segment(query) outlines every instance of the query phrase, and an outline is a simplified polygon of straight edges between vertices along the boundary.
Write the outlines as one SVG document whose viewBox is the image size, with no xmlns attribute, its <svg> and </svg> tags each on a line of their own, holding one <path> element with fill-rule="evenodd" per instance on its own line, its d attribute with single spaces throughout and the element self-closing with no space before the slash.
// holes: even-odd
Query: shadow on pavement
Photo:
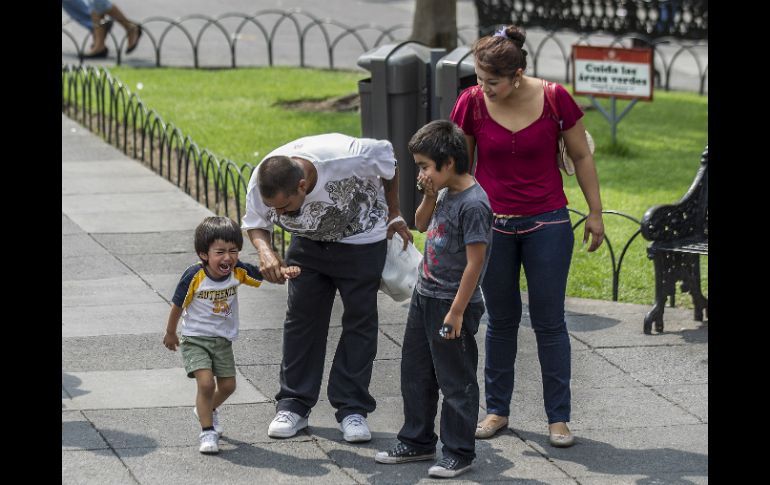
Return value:
<svg viewBox="0 0 770 485">
<path fill-rule="evenodd" d="M 554 448 L 547 444 L 548 437 L 544 434 L 521 431 L 516 433 L 522 438 L 540 445 L 553 460 L 571 462 L 583 466 L 587 472 L 611 475 L 619 477 L 626 475 L 646 475 L 646 477 L 636 481 L 636 485 L 648 485 L 664 483 L 668 485 L 697 485 L 683 476 L 707 477 L 708 463 L 708 455 L 684 451 L 666 447 L 662 448 L 628 449 L 619 448 L 603 442 L 578 436 L 574 446 L 566 449 Z M 525 455 L 540 456 L 534 451 L 525 451 Z M 687 472 L 681 469 L 688 468 Z"/>
</svg>

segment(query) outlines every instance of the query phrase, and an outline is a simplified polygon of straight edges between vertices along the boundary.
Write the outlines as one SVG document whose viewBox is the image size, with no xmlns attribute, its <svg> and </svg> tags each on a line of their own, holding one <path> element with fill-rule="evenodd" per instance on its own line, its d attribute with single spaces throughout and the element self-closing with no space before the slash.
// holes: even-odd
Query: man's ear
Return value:
<svg viewBox="0 0 770 485">
<path fill-rule="evenodd" d="M 303 178 L 303 179 L 300 180 L 298 186 L 298 191 L 300 191 L 304 194 L 308 193 L 307 192 L 307 188 L 308 184 L 307 180 Z"/>
<path fill-rule="evenodd" d="M 455 161 L 453 157 L 452 156 L 448 156 L 445 165 L 446 169 L 450 169 L 454 170 L 455 165 Z"/>
</svg>

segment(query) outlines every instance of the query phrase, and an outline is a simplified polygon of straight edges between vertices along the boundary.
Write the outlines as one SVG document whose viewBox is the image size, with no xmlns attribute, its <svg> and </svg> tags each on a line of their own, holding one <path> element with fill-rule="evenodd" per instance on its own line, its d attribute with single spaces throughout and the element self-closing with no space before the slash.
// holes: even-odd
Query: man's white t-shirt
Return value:
<svg viewBox="0 0 770 485">
<path fill-rule="evenodd" d="M 264 205 L 258 189 L 258 169 L 254 170 L 248 185 L 246 211 L 242 223 L 242 229 L 263 229 L 272 233 L 274 223 L 295 235 L 319 241 L 331 241 L 355 244 L 367 244 L 383 240 L 386 236 L 388 210 L 381 178 L 389 180 L 394 177 L 397 163 L 390 141 L 355 137 L 334 133 L 299 138 L 270 152 L 264 159 L 279 155 L 302 158 L 312 162 L 317 171 L 318 178 L 313 190 L 307 195 L 298 213 L 294 215 L 278 215 L 274 209 Z"/>
</svg>

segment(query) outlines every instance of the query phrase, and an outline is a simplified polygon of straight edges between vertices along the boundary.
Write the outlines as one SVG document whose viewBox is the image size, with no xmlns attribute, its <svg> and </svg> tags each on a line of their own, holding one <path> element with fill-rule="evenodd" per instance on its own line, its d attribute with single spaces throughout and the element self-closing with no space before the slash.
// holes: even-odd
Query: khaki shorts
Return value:
<svg viewBox="0 0 770 485">
<path fill-rule="evenodd" d="M 194 372 L 201 369 L 211 369 L 215 377 L 234 377 L 236 374 L 234 356 L 232 349 L 232 342 L 223 337 L 183 336 L 180 338 L 180 348 L 188 378 L 194 378 Z"/>
</svg>

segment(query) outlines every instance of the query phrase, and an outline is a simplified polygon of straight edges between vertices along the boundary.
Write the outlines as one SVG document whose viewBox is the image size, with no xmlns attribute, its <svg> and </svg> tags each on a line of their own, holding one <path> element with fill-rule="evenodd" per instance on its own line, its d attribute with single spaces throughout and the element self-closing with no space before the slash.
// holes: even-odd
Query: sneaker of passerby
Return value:
<svg viewBox="0 0 770 485">
<path fill-rule="evenodd" d="M 366 442 L 371 440 L 371 433 L 365 417 L 360 414 L 352 414 L 345 417 L 340 424 L 340 428 L 343 433 L 343 438 L 348 442 Z"/>
<path fill-rule="evenodd" d="M 300 431 L 308 426 L 308 419 L 288 410 L 279 410 L 270 424 L 268 430 L 268 436 L 275 438 L 287 438 L 295 436 Z"/>
<path fill-rule="evenodd" d="M 375 461 L 379 463 L 388 464 L 397 464 L 409 462 L 435 459 L 435 450 L 421 450 L 399 441 L 395 446 L 388 450 L 379 452 L 375 456 Z"/>
<path fill-rule="evenodd" d="M 200 433 L 199 438 L 200 444 L 199 448 L 199 452 L 205 454 L 214 454 L 219 452 L 218 441 L 219 436 L 217 432 L 212 429 L 210 430 L 205 430 Z"/>
<path fill-rule="evenodd" d="M 212 416 L 213 426 L 214 430 L 221 436 L 223 435 L 223 428 L 220 424 L 219 413 L 217 409 L 213 409 Z M 196 407 L 194 407 L 193 412 L 196 418 L 200 419 Z"/>
<path fill-rule="evenodd" d="M 429 468 L 428 473 L 430 477 L 443 478 L 453 478 L 469 470 L 472 465 L 472 460 L 465 458 L 461 458 L 449 456 L 445 456 L 433 466 Z"/>
</svg>

